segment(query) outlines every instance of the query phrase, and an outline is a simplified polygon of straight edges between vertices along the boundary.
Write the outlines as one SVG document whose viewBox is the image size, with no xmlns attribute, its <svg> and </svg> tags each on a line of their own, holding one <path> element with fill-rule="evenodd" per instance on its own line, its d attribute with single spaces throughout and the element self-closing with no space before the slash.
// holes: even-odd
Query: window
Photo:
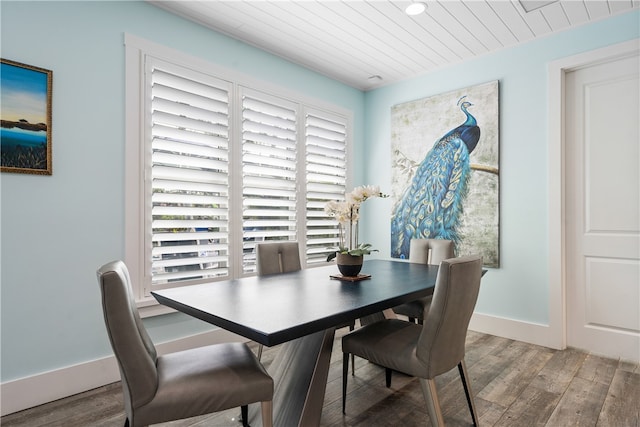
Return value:
<svg viewBox="0 0 640 427">
<path fill-rule="evenodd" d="M 145 183 L 145 196 L 150 196 L 151 231 L 146 236 L 145 247 L 151 250 L 151 286 L 186 281 L 190 279 L 208 279 L 229 275 L 229 144 L 229 102 L 230 84 L 205 75 L 174 67 L 162 61 L 148 58 L 146 80 L 150 95 L 149 143 L 151 155 L 145 169 L 150 168 L 151 179 Z"/>
<path fill-rule="evenodd" d="M 347 182 L 347 169 L 345 157 L 347 136 L 347 125 L 342 121 L 318 111 L 308 109 L 305 115 L 305 141 L 306 169 L 305 180 L 306 186 L 305 193 L 306 204 L 305 208 L 306 216 L 306 244 L 307 264 L 326 263 L 327 247 L 337 247 L 339 240 L 337 225 L 335 219 L 328 217 L 324 212 L 324 206 L 327 201 L 343 199 Z"/>
<path fill-rule="evenodd" d="M 337 224 L 323 212 L 326 201 L 343 198 L 348 182 L 347 152 L 350 138 L 351 114 L 338 108 L 321 105 L 282 90 L 266 89 L 260 84 L 217 69 L 212 65 L 127 35 L 126 40 L 127 85 L 126 219 L 126 259 L 135 282 L 140 284 L 135 291 L 140 305 L 151 304 L 150 290 L 255 274 L 255 243 L 272 240 L 298 240 L 305 255 L 302 261 L 307 266 L 324 263 L 330 247 L 338 246 Z"/>
<path fill-rule="evenodd" d="M 242 87 L 240 95 L 242 112 L 242 195 L 243 273 L 255 272 L 255 243 L 267 240 L 296 240 L 298 226 L 296 197 L 297 193 L 299 160 L 298 159 L 297 104 L 259 93 Z"/>
</svg>

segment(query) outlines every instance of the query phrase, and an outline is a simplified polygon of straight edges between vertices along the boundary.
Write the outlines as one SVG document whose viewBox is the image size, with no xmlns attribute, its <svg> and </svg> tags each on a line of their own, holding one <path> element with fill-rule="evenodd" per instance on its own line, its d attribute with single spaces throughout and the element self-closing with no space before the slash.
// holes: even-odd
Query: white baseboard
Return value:
<svg viewBox="0 0 640 427">
<path fill-rule="evenodd" d="M 479 332 L 511 339 L 555 349 L 563 349 L 558 333 L 553 330 L 549 325 L 539 324 L 477 313 L 474 313 L 470 321 L 469 329 Z"/>
<path fill-rule="evenodd" d="M 7 382 L 0 384 L 0 410 L 2 416 L 106 385 L 121 380 L 116 360 L 114 356 L 103 358 Z M 187 337 L 177 340 L 156 345 L 159 354 L 163 354 L 216 343 L 238 341 L 246 341 L 246 339 L 221 329 Z"/>
</svg>

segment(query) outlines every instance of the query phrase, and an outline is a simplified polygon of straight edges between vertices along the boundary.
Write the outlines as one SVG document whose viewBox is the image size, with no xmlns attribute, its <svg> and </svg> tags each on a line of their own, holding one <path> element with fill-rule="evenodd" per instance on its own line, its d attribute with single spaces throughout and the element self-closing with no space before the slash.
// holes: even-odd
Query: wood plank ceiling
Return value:
<svg viewBox="0 0 640 427">
<path fill-rule="evenodd" d="M 170 12 L 257 47 L 358 89 L 365 91 L 416 76 L 557 32 L 640 8 L 640 0 L 425 0 L 426 11 L 416 16 L 408 16 L 404 11 L 410 0 L 320 0 L 316 1 L 270 0 L 241 0 L 171 1 L 148 0 L 149 2 Z"/>
</svg>

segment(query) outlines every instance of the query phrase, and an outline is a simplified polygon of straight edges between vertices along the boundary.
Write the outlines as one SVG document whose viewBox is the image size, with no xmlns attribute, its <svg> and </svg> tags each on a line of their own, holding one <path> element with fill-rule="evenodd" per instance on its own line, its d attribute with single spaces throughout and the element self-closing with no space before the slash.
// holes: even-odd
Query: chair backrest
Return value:
<svg viewBox="0 0 640 427">
<path fill-rule="evenodd" d="M 158 384 L 158 376 L 156 366 L 157 352 L 140 318 L 132 293 L 129 273 L 125 264 L 121 261 L 116 261 L 103 265 L 97 272 L 98 280 L 102 296 L 102 304 L 105 323 L 111 345 L 119 365 L 124 393 L 124 398 L 127 414 L 132 414 L 131 410 L 147 403 L 154 397 Z"/>
<path fill-rule="evenodd" d="M 298 242 L 294 241 L 275 241 L 256 244 L 256 252 L 257 272 L 259 276 L 271 274 L 283 273 L 300 270 L 301 266 L 299 248 Z"/>
<path fill-rule="evenodd" d="M 442 260 L 453 258 L 454 256 L 454 244 L 452 240 L 438 239 L 412 239 L 410 242 L 410 254 L 409 258 L 410 262 L 428 264 L 439 265 Z"/>
<path fill-rule="evenodd" d="M 439 268 L 433 298 L 425 319 L 423 328 L 417 344 L 417 356 L 427 367 L 427 378 L 432 378 L 450 370 L 463 360 L 465 352 L 465 342 L 468 326 L 477 300 L 482 274 L 483 261 L 481 256 L 467 256 L 442 261 Z"/>
</svg>

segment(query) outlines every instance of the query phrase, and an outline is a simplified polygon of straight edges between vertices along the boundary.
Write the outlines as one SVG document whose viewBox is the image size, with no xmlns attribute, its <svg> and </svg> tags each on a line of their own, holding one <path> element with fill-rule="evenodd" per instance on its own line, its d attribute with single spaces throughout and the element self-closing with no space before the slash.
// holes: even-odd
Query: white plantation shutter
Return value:
<svg viewBox="0 0 640 427">
<path fill-rule="evenodd" d="M 348 111 L 277 89 L 221 69 L 205 62 L 143 43 L 132 37 L 126 37 L 126 122 L 125 260 L 130 266 L 137 300 L 147 306 L 153 290 L 255 274 L 255 243 L 264 241 L 297 240 L 301 249 L 303 267 L 324 263 L 327 253 L 338 244 L 337 223 L 323 213 L 326 201 L 343 198 L 348 179 L 346 153 L 351 137 L 352 116 Z"/>
<path fill-rule="evenodd" d="M 297 117 L 296 104 L 285 100 L 243 88 L 241 93 L 242 105 L 242 192 L 243 196 L 242 213 L 243 241 L 243 273 L 255 272 L 255 242 L 281 240 L 296 240 L 296 229 L 297 151 Z"/>
<path fill-rule="evenodd" d="M 205 75 L 150 59 L 147 68 L 150 96 L 151 130 L 150 179 L 145 186 L 150 197 L 151 221 L 149 242 L 146 246 L 150 249 L 152 286 L 229 275 L 229 130 L 229 100 L 231 84 Z"/>
<path fill-rule="evenodd" d="M 307 263 L 311 264 L 325 262 L 327 254 L 331 252 L 330 247 L 338 247 L 339 240 L 336 221 L 324 213 L 324 206 L 327 201 L 334 200 L 343 200 L 347 183 L 346 166 L 347 132 L 347 120 L 343 117 L 309 109 L 305 116 L 306 181 L 306 241 Z"/>
</svg>

